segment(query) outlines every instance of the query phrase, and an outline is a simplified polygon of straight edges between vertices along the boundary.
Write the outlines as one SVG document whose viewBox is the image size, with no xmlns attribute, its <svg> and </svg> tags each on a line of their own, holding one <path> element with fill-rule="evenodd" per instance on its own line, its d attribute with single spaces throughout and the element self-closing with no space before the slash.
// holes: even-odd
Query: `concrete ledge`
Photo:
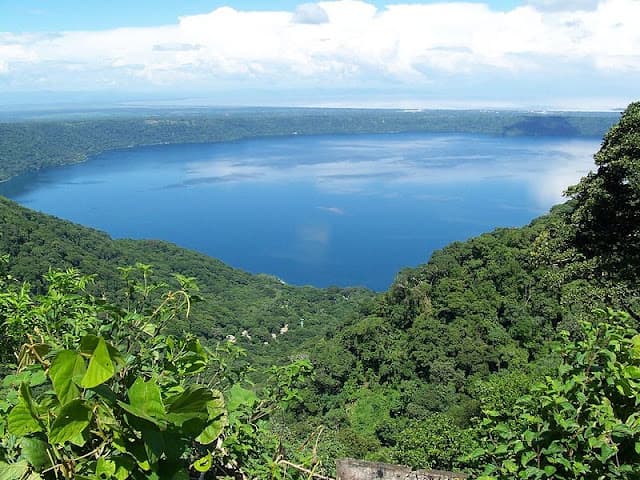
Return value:
<svg viewBox="0 0 640 480">
<path fill-rule="evenodd" d="M 393 465 L 376 462 L 370 462 L 347 458 L 336 460 L 336 466 L 337 480 L 453 480 L 466 479 L 467 475 L 458 473 L 430 470 L 413 470 L 407 466 Z"/>
</svg>

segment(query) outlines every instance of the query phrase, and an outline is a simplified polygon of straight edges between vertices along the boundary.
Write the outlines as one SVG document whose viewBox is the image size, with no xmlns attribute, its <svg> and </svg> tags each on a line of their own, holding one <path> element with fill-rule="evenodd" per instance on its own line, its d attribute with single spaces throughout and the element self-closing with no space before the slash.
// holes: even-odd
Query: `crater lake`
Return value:
<svg viewBox="0 0 640 480">
<path fill-rule="evenodd" d="M 115 237 L 163 239 L 210 255 L 243 270 L 274 275 L 288 283 L 319 286 L 365 286 L 378 291 L 387 288 L 400 269 L 426 262 L 433 250 L 495 228 L 524 225 L 562 200 L 562 192 L 593 167 L 592 155 L 599 149 L 600 138 L 503 137 L 465 134 L 420 134 L 397 134 L 302 136 L 259 138 L 226 143 L 166 145 L 111 151 L 98 155 L 83 163 L 48 169 L 16 177 L 0 185 L 0 194 L 31 208 L 107 232 Z"/>
</svg>

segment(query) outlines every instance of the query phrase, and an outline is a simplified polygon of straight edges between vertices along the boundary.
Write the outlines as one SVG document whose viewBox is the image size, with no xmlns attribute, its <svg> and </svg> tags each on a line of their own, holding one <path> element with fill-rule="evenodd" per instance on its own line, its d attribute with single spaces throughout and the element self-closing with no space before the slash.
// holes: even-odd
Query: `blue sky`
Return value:
<svg viewBox="0 0 640 480">
<path fill-rule="evenodd" d="M 183 102 L 192 104 L 361 106 L 414 108 L 433 107 L 470 107 L 596 109 L 619 108 L 640 97 L 640 0 L 567 0 L 407 1 L 342 0 L 318 2 L 281 1 L 157 0 L 0 0 L 0 104 L 71 100 Z"/>
<path fill-rule="evenodd" d="M 0 31 L 23 32 L 114 28 L 128 26 L 150 26 L 174 23 L 179 16 L 207 13 L 221 6 L 229 6 L 241 10 L 293 10 L 302 2 L 294 0 L 244 0 L 238 1 L 202 0 L 25 0 L 0 0 Z M 521 4 L 521 0 L 492 0 L 487 3 L 495 10 L 506 10 Z M 438 1 L 403 0 L 402 3 L 412 4 L 425 3 L 438 3 Z M 392 2 L 381 1 L 372 1 L 379 9 Z"/>
</svg>

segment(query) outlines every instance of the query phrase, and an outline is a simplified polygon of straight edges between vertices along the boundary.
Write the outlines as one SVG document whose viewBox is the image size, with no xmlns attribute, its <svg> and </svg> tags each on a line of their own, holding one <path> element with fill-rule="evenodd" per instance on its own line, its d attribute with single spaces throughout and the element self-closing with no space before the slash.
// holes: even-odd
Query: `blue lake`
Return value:
<svg viewBox="0 0 640 480">
<path fill-rule="evenodd" d="M 44 170 L 0 184 L 0 193 L 26 206 L 108 232 L 114 237 L 163 239 L 214 256 L 237 268 L 272 274 L 291 284 L 366 286 L 377 290 L 386 289 L 400 269 L 427 261 L 432 251 L 456 240 L 463 240 L 498 227 L 524 225 L 562 199 L 561 192 L 593 167 L 592 155 L 599 147 L 600 139 L 508 138 L 476 135 L 408 134 L 261 138 L 227 143 L 144 147 L 103 153 L 82 164 Z"/>
</svg>

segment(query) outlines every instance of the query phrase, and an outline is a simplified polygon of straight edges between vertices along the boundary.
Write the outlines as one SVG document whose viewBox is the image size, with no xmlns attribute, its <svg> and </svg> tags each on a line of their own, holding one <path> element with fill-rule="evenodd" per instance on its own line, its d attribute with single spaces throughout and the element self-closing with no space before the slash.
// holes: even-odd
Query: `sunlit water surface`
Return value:
<svg viewBox="0 0 640 480">
<path fill-rule="evenodd" d="M 264 138 L 228 143 L 147 147 L 104 153 L 82 164 L 44 170 L 0 184 L 0 193 L 26 206 L 108 232 L 115 237 L 164 239 L 218 258 L 237 268 L 276 275 L 288 283 L 319 285 L 362 285 L 379 290 L 387 287 L 399 269 L 425 262 L 434 249 L 499 227 L 524 225 L 562 199 L 562 191 L 592 168 L 592 155 L 599 147 L 599 139 L 512 138 L 472 135 L 412 134 Z"/>
</svg>

